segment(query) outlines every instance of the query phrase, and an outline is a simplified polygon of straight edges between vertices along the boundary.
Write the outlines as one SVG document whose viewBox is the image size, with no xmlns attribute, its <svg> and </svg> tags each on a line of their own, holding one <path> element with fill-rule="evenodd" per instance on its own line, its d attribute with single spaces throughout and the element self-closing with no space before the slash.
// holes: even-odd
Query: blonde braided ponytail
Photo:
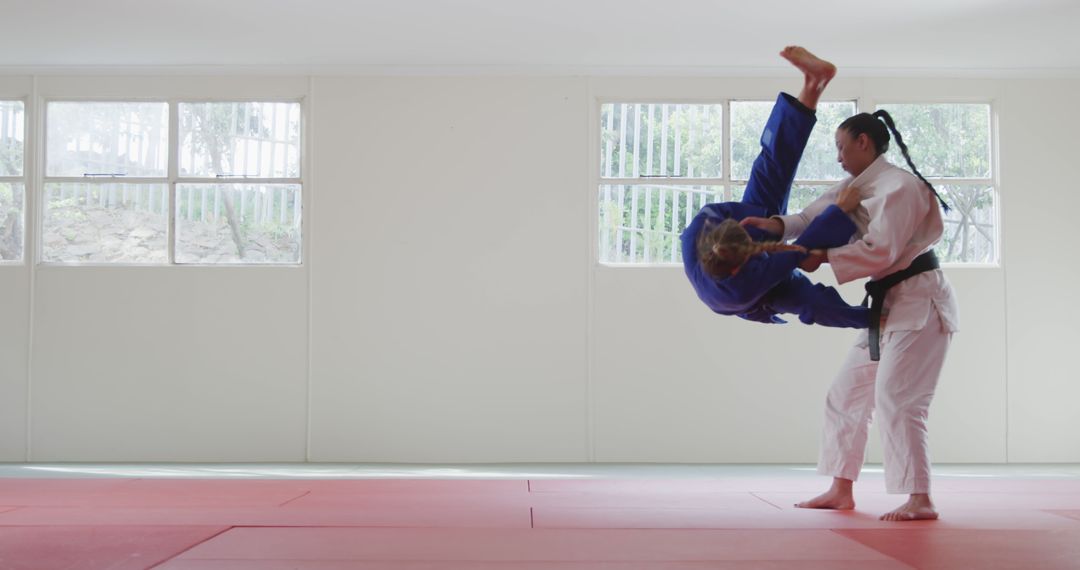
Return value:
<svg viewBox="0 0 1080 570">
<path fill-rule="evenodd" d="M 771 253 L 783 251 L 793 251 L 806 252 L 805 248 L 776 241 L 754 242 L 746 231 L 737 221 L 729 218 L 718 224 L 708 220 L 697 239 L 698 258 L 705 272 L 717 280 L 728 277 L 750 258 L 761 253 Z"/>
</svg>

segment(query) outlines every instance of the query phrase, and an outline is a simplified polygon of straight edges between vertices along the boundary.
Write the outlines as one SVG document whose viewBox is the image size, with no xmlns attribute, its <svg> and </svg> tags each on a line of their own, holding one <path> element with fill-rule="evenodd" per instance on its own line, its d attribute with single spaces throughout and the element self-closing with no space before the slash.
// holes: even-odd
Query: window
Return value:
<svg viewBox="0 0 1080 570">
<path fill-rule="evenodd" d="M 842 121 L 856 113 L 855 101 L 835 102 L 820 102 L 817 109 L 817 122 L 808 141 L 795 176 L 795 181 L 791 190 L 788 207 L 789 212 L 801 211 L 833 185 L 847 176 L 836 159 L 835 129 Z M 730 103 L 732 108 L 731 131 L 732 161 L 731 177 L 738 187 L 732 198 L 737 200 L 742 198 L 742 192 L 748 180 L 753 162 L 759 153 L 761 133 L 773 108 L 773 101 L 734 101 Z"/>
<path fill-rule="evenodd" d="M 45 175 L 41 235 L 41 261 L 68 263 L 183 264 L 231 264 L 299 263 L 301 242 L 300 107 L 296 102 L 87 102 L 55 101 L 47 103 Z"/>
<path fill-rule="evenodd" d="M 300 163 L 300 109 L 298 103 L 179 103 L 180 182 L 177 186 L 176 261 L 182 263 L 298 263 L 300 259 L 301 206 Z"/>
<path fill-rule="evenodd" d="M 761 134 L 774 102 L 770 101 L 732 101 L 725 103 L 696 104 L 674 103 L 606 103 L 601 105 L 599 212 L 599 258 L 602 263 L 654 264 L 681 262 L 680 233 L 706 203 L 740 200 L 753 162 L 759 151 Z M 789 210 L 798 211 L 844 175 L 834 159 L 836 155 L 832 129 L 818 126 L 812 134 L 793 187 Z M 855 112 L 855 102 L 821 102 L 818 110 L 819 124 L 835 125 Z M 730 116 L 730 135 L 724 134 L 725 114 Z"/>
<path fill-rule="evenodd" d="M 773 105 L 772 101 L 732 101 L 706 104 L 666 103 L 603 103 L 600 111 L 599 259 L 602 264 L 665 264 L 681 262 L 679 234 L 705 203 L 740 200 L 754 160 L 760 150 L 759 137 Z M 879 105 L 891 113 L 916 165 L 952 208 L 944 217 L 946 231 L 936 250 L 944 262 L 987 264 L 997 263 L 996 194 L 993 175 L 990 104 L 974 103 L 909 103 Z M 819 103 L 818 123 L 809 140 L 791 192 L 789 211 L 799 211 L 846 175 L 836 161 L 834 128 L 858 110 L 852 100 Z M 886 156 L 895 165 L 908 168 L 895 142 Z"/>
<path fill-rule="evenodd" d="M 601 263 L 675 263 L 680 253 L 678 236 L 703 204 L 724 200 L 723 169 L 723 104 L 644 104 L 620 103 L 602 105 L 601 116 L 600 254 Z"/>
<path fill-rule="evenodd" d="M 25 152 L 25 107 L 23 101 L 0 101 L 0 262 L 20 262 L 23 258 L 25 202 L 24 195 L 26 185 L 24 160 Z"/>
<path fill-rule="evenodd" d="M 166 263 L 168 259 L 168 144 L 169 110 L 166 102 L 51 102 L 47 104 L 46 162 L 41 232 L 42 260 L 46 262 L 81 262 Z"/>
<path fill-rule="evenodd" d="M 908 147 L 915 166 L 932 183 L 952 210 L 944 215 L 945 233 L 935 250 L 943 262 L 992 264 L 997 262 L 997 213 L 992 163 L 991 114 L 990 104 L 968 103 L 879 104 L 879 108 L 887 110 Z M 891 163 L 908 168 L 898 146 L 893 142 L 887 155 Z"/>
</svg>

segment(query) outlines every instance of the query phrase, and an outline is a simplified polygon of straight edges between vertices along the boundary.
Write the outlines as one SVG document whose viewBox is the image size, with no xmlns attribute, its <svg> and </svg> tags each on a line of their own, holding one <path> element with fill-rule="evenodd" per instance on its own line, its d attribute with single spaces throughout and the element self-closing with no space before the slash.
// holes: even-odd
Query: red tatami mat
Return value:
<svg viewBox="0 0 1080 570">
<path fill-rule="evenodd" d="M 754 477 L 740 476 L 733 477 L 689 479 L 615 479 L 537 480 L 530 481 L 530 488 L 533 493 L 553 493 L 563 494 L 568 493 L 660 496 L 681 495 L 706 495 L 720 493 L 740 493 L 766 491 L 811 491 L 820 489 L 821 483 L 816 477 L 787 478 L 775 477 Z"/>
<path fill-rule="evenodd" d="M 693 569 L 770 570 L 855 570 L 1025 568 L 1080 569 L 1080 478 L 1038 479 L 979 478 L 966 487 L 957 479 L 934 487 L 942 520 L 910 523 L 882 522 L 877 517 L 906 498 L 882 492 L 880 476 L 856 484 L 857 510 L 844 512 L 802 510 L 791 504 L 819 493 L 828 481 L 805 473 L 787 477 L 710 477 L 669 479 L 500 480 L 346 479 L 0 479 L 0 569 L 158 568 L 168 570 L 332 569 L 385 570 L 689 570 Z"/>
<path fill-rule="evenodd" d="M 282 559 L 438 561 L 449 560 L 472 561 L 650 561 L 756 560 L 889 560 L 885 555 L 831 532 L 822 530 L 760 532 L 740 530 L 660 530 L 430 529 L 314 528 L 235 528 L 182 554 L 180 559 Z"/>
<path fill-rule="evenodd" d="M 254 506 L 275 506 L 299 498 L 309 491 L 314 482 L 282 480 L 249 480 L 163 479 L 159 480 L 121 479 L 21 479 L 5 478 L 0 481 L 0 506 L 82 506 L 89 507 L 158 506 L 229 507 Z"/>
<path fill-rule="evenodd" d="M 835 532 L 866 545 L 914 567 L 926 570 L 956 570 L 960 569 L 1003 570 L 1010 569 L 1073 570 L 1080 567 L 1080 528 L 1074 530 L 1022 531 L 953 530 L 949 529 L 924 528 L 901 532 L 882 530 L 843 530 Z"/>
<path fill-rule="evenodd" d="M 178 554 L 224 531 L 226 527 L 204 527 L 194 526 L 172 527 L 138 526 L 125 527 L 121 526 L 98 527 L 92 526 L 53 526 L 49 527 L 0 527 L 0 568 L 7 570 L 38 570 L 53 569 L 76 570 L 94 570 L 107 568 L 111 570 L 134 570 L 148 568 L 174 557 Z"/>
<path fill-rule="evenodd" d="M 877 511 L 849 511 L 843 512 L 789 508 L 767 514 L 744 511 L 709 509 L 609 508 L 561 508 L 549 509 L 537 506 L 534 510 L 534 527 L 539 528 L 666 528 L 777 529 L 838 529 L 881 528 L 885 523 L 879 520 Z M 902 526 L 890 525 L 896 530 L 906 530 L 921 526 L 944 528 L 978 530 L 982 529 L 1047 530 L 1079 528 L 1073 520 L 1047 512 L 1032 510 L 998 510 L 965 511 L 953 510 L 943 515 L 940 520 L 908 522 Z M 878 509 L 882 512 L 890 509 Z"/>
<path fill-rule="evenodd" d="M 501 561 L 494 562 L 472 561 L 424 561 L 420 562 L 372 561 L 252 560 L 174 560 L 154 570 L 911 570 L 909 566 L 893 560 L 855 561 L 824 560 L 820 561 L 708 561 L 674 562 L 655 561 L 645 562 L 571 562 L 559 561 L 537 562 Z"/>
<path fill-rule="evenodd" d="M 168 525 L 195 525 L 218 524 L 231 526 L 343 526 L 378 527 L 432 527 L 527 528 L 531 526 L 530 508 L 526 505 L 513 507 L 489 506 L 443 508 L 419 506 L 390 507 L 349 505 L 308 508 L 279 507 L 259 508 L 250 507 L 234 508 L 151 507 L 145 508 L 122 507 L 74 508 L 48 507 L 25 507 L 0 518 L 0 525 L 41 526 L 62 524 L 79 525 L 120 525 L 143 524 Z"/>
</svg>

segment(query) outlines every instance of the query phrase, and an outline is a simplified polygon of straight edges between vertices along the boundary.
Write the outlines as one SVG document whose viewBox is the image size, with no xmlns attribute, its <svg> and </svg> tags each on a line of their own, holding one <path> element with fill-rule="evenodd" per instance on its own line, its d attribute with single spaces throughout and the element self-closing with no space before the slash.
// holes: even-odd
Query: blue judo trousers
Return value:
<svg viewBox="0 0 1080 570">
<path fill-rule="evenodd" d="M 780 252 L 756 255 L 747 260 L 736 274 L 723 279 L 715 279 L 705 274 L 698 260 L 696 240 L 706 221 L 710 219 L 718 223 L 728 218 L 767 217 L 786 213 L 790 191 L 800 159 L 816 120 L 815 114 L 790 95 L 782 92 L 778 97 L 761 137 L 762 150 L 755 160 L 742 201 L 709 204 L 703 207 L 681 235 L 683 261 L 687 276 L 700 299 L 714 312 L 764 323 L 785 323 L 777 315 L 781 313 L 796 314 L 802 323 L 835 327 L 868 328 L 869 309 L 847 304 L 834 288 L 813 283 L 796 268 L 805 255 L 799 252 Z M 847 244 L 856 230 L 854 223 L 839 207 L 832 205 L 814 219 L 795 243 L 809 249 L 838 247 Z M 752 227 L 746 227 L 754 241 L 775 240 L 779 237 Z"/>
</svg>

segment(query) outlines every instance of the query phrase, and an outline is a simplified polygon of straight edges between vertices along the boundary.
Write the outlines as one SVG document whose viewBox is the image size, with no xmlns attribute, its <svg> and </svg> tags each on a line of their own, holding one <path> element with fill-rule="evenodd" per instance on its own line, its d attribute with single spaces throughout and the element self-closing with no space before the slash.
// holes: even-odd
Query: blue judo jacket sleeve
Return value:
<svg viewBox="0 0 1080 570">
<path fill-rule="evenodd" d="M 794 243 L 810 249 L 824 249 L 840 247 L 848 244 L 856 229 L 854 222 L 836 204 L 827 207 L 822 213 L 815 217 L 800 236 Z"/>
<path fill-rule="evenodd" d="M 696 239 L 707 219 L 721 220 L 728 217 L 738 219 L 750 215 L 760 215 L 741 204 L 724 203 L 707 205 L 691 222 L 681 236 L 683 261 L 686 274 L 699 298 L 714 312 L 725 315 L 736 315 L 747 320 L 766 323 L 786 323 L 776 313 L 795 313 L 803 323 L 835 327 L 867 328 L 868 310 L 862 307 L 848 305 L 835 289 L 812 282 L 795 269 L 804 256 L 797 252 L 780 252 L 756 256 L 747 261 L 737 274 L 721 280 L 715 280 L 705 274 L 697 260 Z M 831 206 L 812 221 L 797 243 L 809 249 L 836 247 L 847 244 L 856 229 L 854 224 L 837 206 Z"/>
<path fill-rule="evenodd" d="M 848 304 L 833 287 L 813 283 L 799 272 L 790 282 L 772 292 L 770 306 L 778 312 L 797 313 L 801 322 L 831 327 L 854 328 L 867 328 L 869 321 L 869 309 Z M 831 205 L 813 220 L 795 243 L 810 249 L 826 249 L 847 245 L 857 228 L 854 223 L 837 205 Z"/>
<path fill-rule="evenodd" d="M 869 309 L 859 306 L 848 305 L 835 288 L 812 282 L 800 272 L 794 272 L 791 279 L 773 289 L 762 303 L 762 308 L 779 313 L 790 313 L 797 314 L 800 321 L 808 325 L 816 324 L 824 326 L 847 328 L 867 328 L 869 321 Z"/>
</svg>

